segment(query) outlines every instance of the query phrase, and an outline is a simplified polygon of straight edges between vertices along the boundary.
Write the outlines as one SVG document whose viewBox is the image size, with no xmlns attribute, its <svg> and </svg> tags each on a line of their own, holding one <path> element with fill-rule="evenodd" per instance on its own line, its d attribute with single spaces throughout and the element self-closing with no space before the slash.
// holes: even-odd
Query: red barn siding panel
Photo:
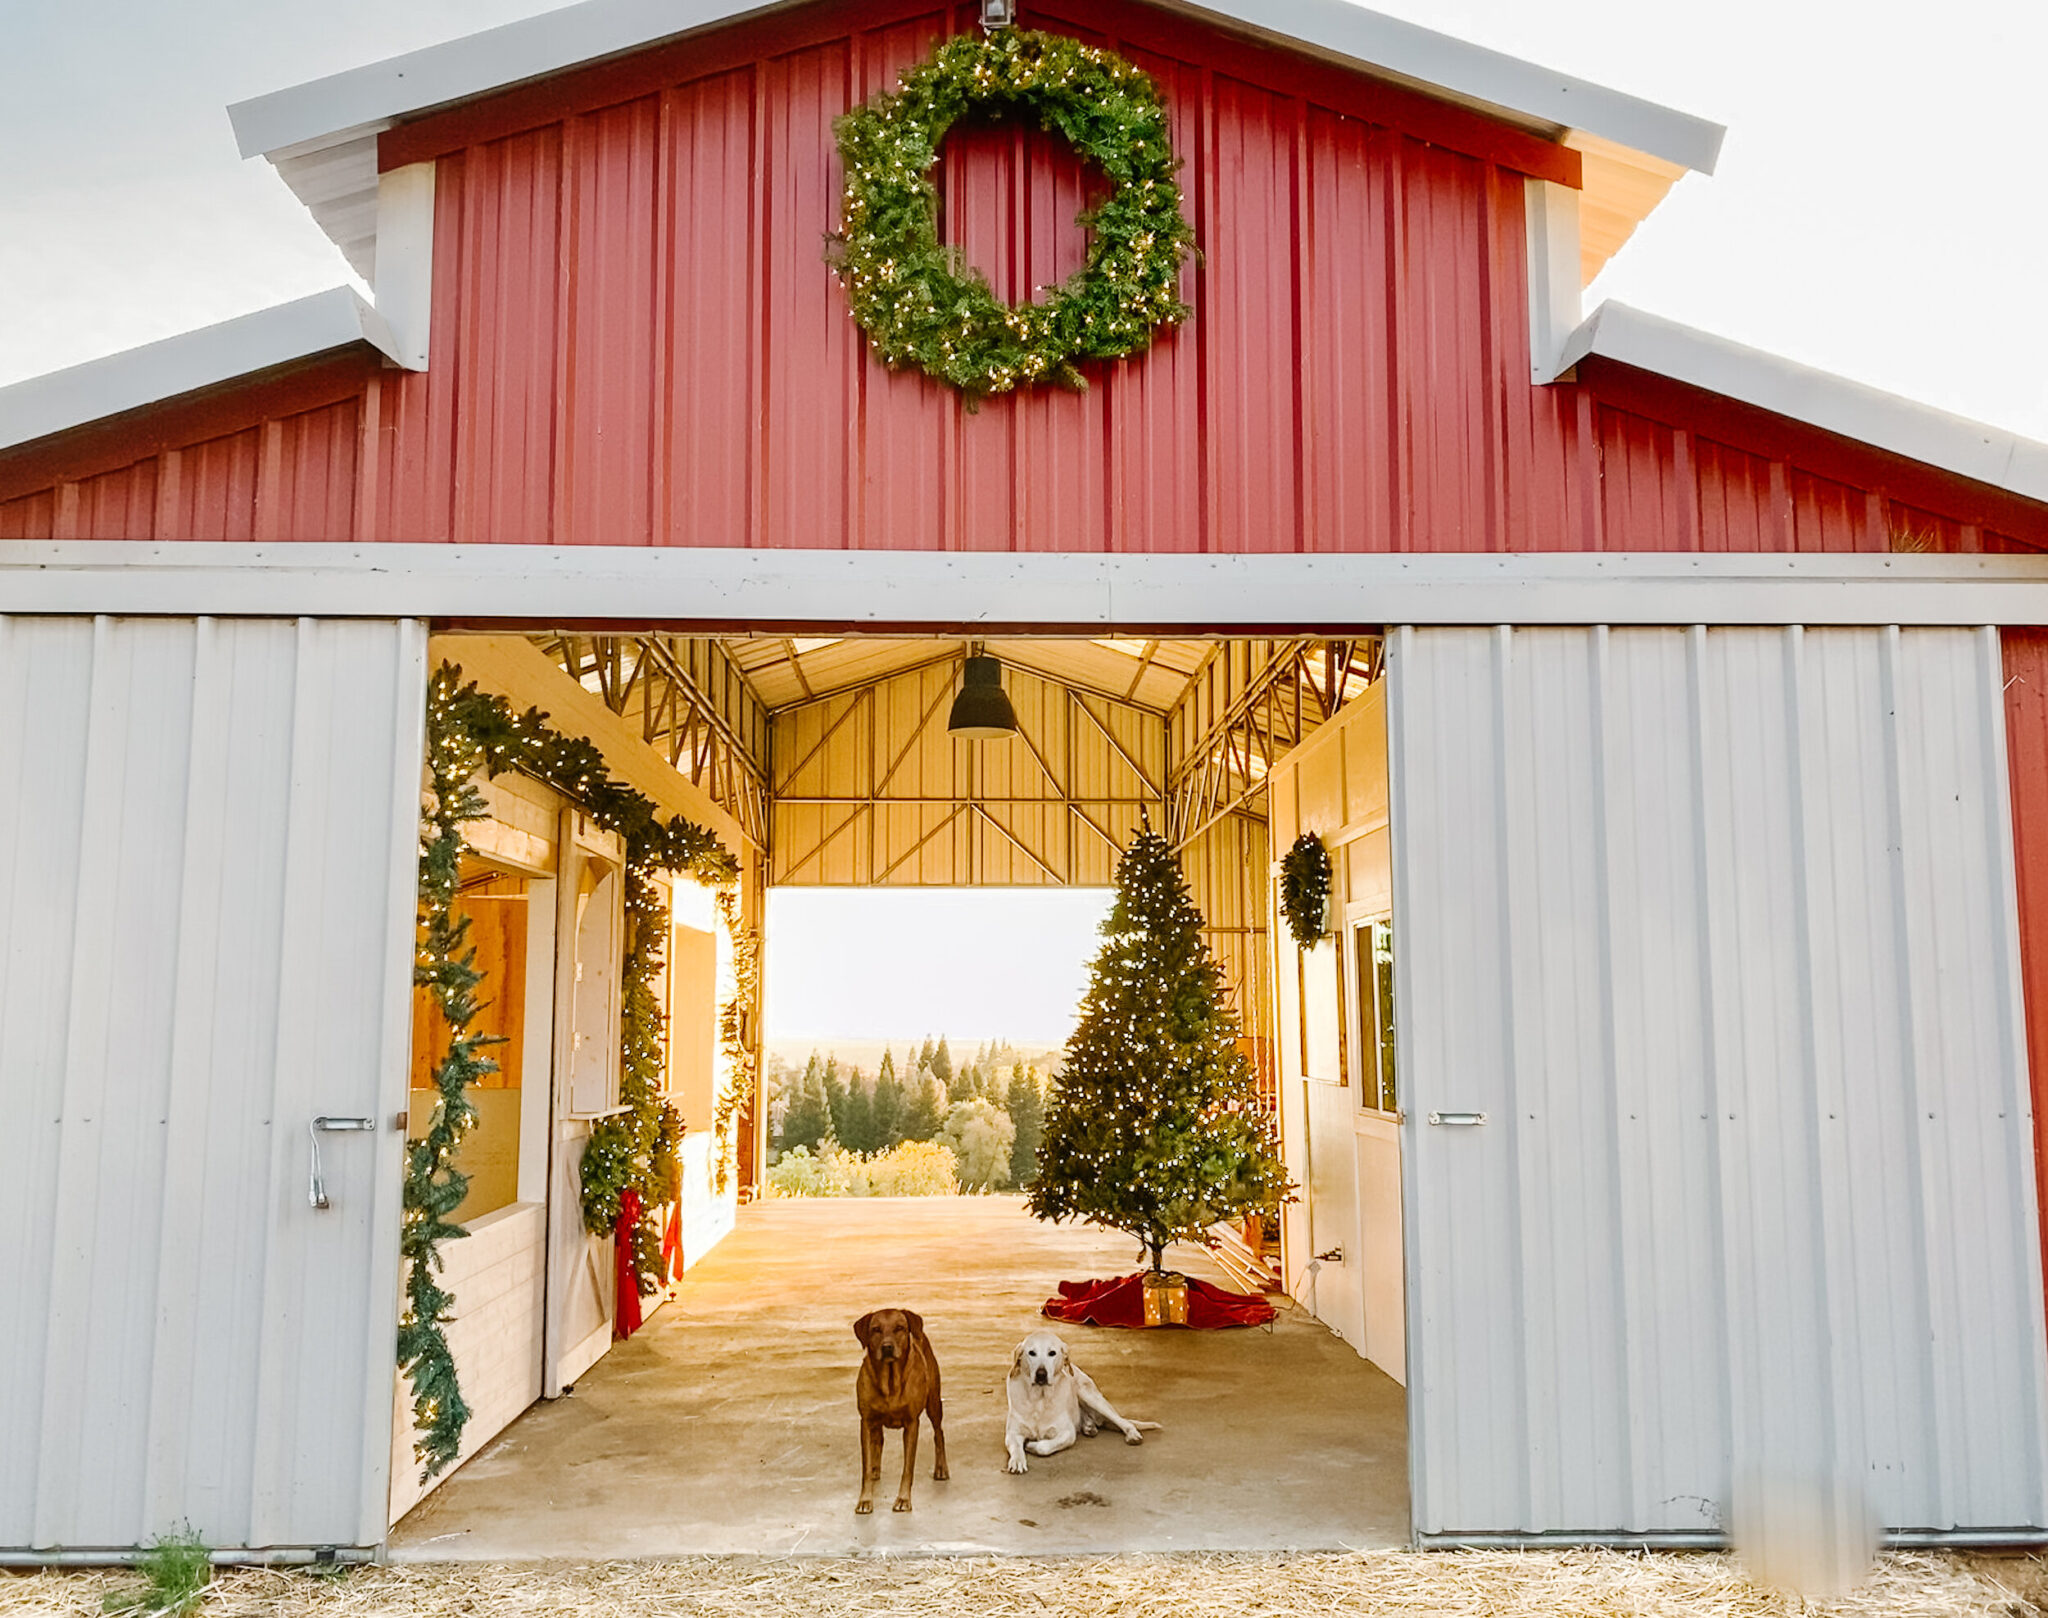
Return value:
<svg viewBox="0 0 2048 1618">
<path fill-rule="evenodd" d="M 569 253 L 563 436 L 558 442 L 559 509 L 564 513 L 564 537 L 572 542 L 628 545 L 649 543 L 656 339 L 655 331 L 657 102 L 649 98 L 577 120 L 568 149 L 573 154 L 565 200 Z"/>
<path fill-rule="evenodd" d="M 958 516 L 958 401 L 919 375 L 893 375 L 873 359 L 840 298 L 833 315 L 848 340 L 842 352 L 857 402 L 857 458 L 848 544 L 865 549 L 935 550 L 951 545 Z M 862 101 L 894 89 L 902 71 L 928 55 L 935 40 L 954 32 L 950 18 L 937 11 L 861 36 L 853 98 Z M 837 228 L 839 180 L 835 169 L 832 190 L 817 225 L 813 264 L 820 263 L 825 234 Z M 958 168 L 949 142 L 938 179 L 945 198 L 948 178 Z M 957 221 L 942 217 L 942 228 L 957 231 Z"/>
<path fill-rule="evenodd" d="M 455 175 L 462 199 L 449 300 L 444 302 L 443 263 L 436 270 L 435 368 L 445 364 L 461 378 L 463 407 L 454 424 L 454 450 L 459 469 L 454 488 L 453 536 L 464 544 L 523 537 L 536 541 L 551 539 L 558 327 L 555 318 L 562 267 L 560 220 L 562 179 L 560 130 L 552 127 L 481 147 L 440 167 L 436 193 Z"/>
<path fill-rule="evenodd" d="M 153 539 L 157 488 L 158 462 L 152 457 L 125 468 L 84 480 L 81 486 L 81 525 L 84 536 L 94 538 Z"/>
<path fill-rule="evenodd" d="M 667 211 L 673 244 L 666 267 L 669 324 L 656 338 L 665 344 L 666 443 L 659 447 L 666 479 L 666 506 L 656 515 L 662 544 L 740 546 L 751 539 L 750 473 L 760 350 L 754 336 L 761 320 L 755 277 L 756 207 L 751 177 L 756 135 L 755 72 L 747 68 L 683 87 L 670 98 Z"/>
<path fill-rule="evenodd" d="M 859 333 L 849 319 L 836 280 L 821 265 L 824 238 L 837 216 L 840 170 L 831 125 L 851 104 L 854 44 L 846 40 L 761 65 L 762 137 L 756 160 L 756 180 L 766 191 L 761 242 L 765 312 L 761 337 L 765 349 L 763 437 L 758 454 L 760 543 L 772 546 L 843 548 L 849 539 L 849 442 L 856 418 L 858 369 L 854 349 Z"/>
<path fill-rule="evenodd" d="M 1212 214 L 1207 225 L 1201 307 L 1210 383 L 1203 423 L 1210 449 L 1210 549 L 1227 552 L 1291 551 L 1300 547 L 1297 409 L 1300 353 L 1296 287 L 1298 102 L 1219 75 L 1213 90 Z"/>
<path fill-rule="evenodd" d="M 1309 550 L 1391 551 L 1396 521 L 1384 427 L 1390 414 L 1386 335 L 1390 327 L 1388 197 L 1391 136 L 1355 121 L 1313 108 L 1309 114 L 1302 239 L 1304 294 L 1302 373 L 1305 484 L 1304 543 Z"/>
<path fill-rule="evenodd" d="M 0 504 L 0 539 L 47 540 L 52 537 L 55 501 L 54 491 L 45 491 L 19 497 Z"/>
<path fill-rule="evenodd" d="M 2048 1210 L 2048 629 L 2006 629 L 2002 636 L 2006 682 L 2006 713 L 2010 787 L 2015 845 L 2021 952 L 2036 1145 L 2037 1203 Z M 2044 1263 L 2048 1263 L 2048 1245 L 2044 1245 Z"/>
<path fill-rule="evenodd" d="M 1203 324 L 1205 267 L 1193 264 L 1183 269 L 1180 296 L 1198 312 L 1188 325 L 1158 332 L 1146 353 L 1119 365 L 1099 381 L 1105 398 L 1107 527 L 1101 546 L 1116 552 L 1194 552 L 1204 548 L 1211 521 L 1204 468 L 1206 435 L 1214 429 L 1202 409 L 1215 384 L 1208 366 L 1208 334 Z M 1208 180 L 1214 161 L 1213 131 L 1207 112 L 1210 77 L 1204 69 L 1134 49 L 1127 56 L 1155 79 L 1164 100 L 1175 149 L 1182 161 L 1183 210 L 1195 228 L 1198 245 L 1206 247 L 1215 204 Z"/>
<path fill-rule="evenodd" d="M 1402 302 L 1395 348 L 1400 419 L 1395 430 L 1409 441 L 1396 449 L 1409 466 L 1407 528 L 1402 549 L 1468 551 L 1487 549 L 1485 477 L 1494 422 L 1489 395 L 1499 380 L 1487 374 L 1483 335 L 1487 314 L 1482 268 L 1489 246 L 1483 174 L 1475 161 L 1408 143 L 1402 166 L 1397 293 Z"/>
</svg>

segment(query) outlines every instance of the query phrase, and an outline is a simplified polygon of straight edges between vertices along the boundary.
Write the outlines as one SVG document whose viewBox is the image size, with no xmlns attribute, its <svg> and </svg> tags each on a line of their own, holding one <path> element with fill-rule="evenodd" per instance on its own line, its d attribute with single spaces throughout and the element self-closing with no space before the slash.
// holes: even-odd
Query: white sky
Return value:
<svg viewBox="0 0 2048 1618">
<path fill-rule="evenodd" d="M 1063 1044 L 1071 1029 L 1111 894 L 1099 889 L 894 889 L 782 888 L 769 893 L 765 959 L 766 1033 L 771 1040 L 840 1037 L 899 1040 L 944 1034 L 957 1054 L 988 1040 L 1007 1039 L 1020 1046 Z"/>
<path fill-rule="evenodd" d="M 2048 7 L 2022 0 L 1718 0 L 1384 0 L 1381 9 L 1731 126 L 1719 175 L 1685 180 L 1593 291 L 2045 440 L 2048 436 L 2048 302 L 2041 293 L 2048 215 L 2040 200 L 2041 64 L 2048 59 Z M 3 383 L 345 281 L 347 267 L 265 164 L 238 160 L 223 107 L 231 101 L 549 8 L 527 0 L 0 0 L 0 379 Z"/>
</svg>

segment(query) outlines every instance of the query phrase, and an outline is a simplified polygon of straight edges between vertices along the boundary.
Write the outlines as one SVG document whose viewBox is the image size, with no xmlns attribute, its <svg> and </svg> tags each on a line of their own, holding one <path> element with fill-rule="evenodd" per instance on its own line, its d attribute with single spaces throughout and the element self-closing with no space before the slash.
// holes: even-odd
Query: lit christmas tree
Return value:
<svg viewBox="0 0 2048 1618">
<path fill-rule="evenodd" d="M 1164 1247 L 1178 1239 L 1206 1240 L 1210 1225 L 1276 1207 L 1288 1184 L 1269 1120 L 1257 1098 L 1254 1072 L 1238 1044 L 1238 1020 L 1222 1002 L 1220 970 L 1200 935 L 1202 920 L 1165 838 L 1146 830 L 1136 837 L 1118 864 L 1117 891 L 1056 1092 L 1049 1104 L 1028 1206 L 1041 1219 L 1076 1218 L 1132 1234 L 1145 1244 L 1153 1273 L 1161 1272 Z"/>
</svg>

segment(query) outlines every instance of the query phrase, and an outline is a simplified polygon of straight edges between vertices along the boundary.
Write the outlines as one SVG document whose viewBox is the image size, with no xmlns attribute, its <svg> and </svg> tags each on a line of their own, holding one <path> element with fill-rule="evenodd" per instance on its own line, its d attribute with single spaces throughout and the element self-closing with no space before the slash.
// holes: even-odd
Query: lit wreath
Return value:
<svg viewBox="0 0 2048 1618">
<path fill-rule="evenodd" d="M 1178 295 L 1179 270 L 1192 252 L 1193 232 L 1184 218 L 1167 114 L 1153 79 L 1123 58 L 1060 35 L 1003 28 L 985 37 L 959 36 L 940 46 L 930 61 L 901 75 L 901 88 L 847 114 L 835 126 L 845 173 L 841 232 L 831 237 L 827 257 L 847 290 L 852 313 L 891 367 L 915 366 L 975 399 L 1045 380 L 1085 388 L 1078 361 L 1119 358 L 1149 346 L 1155 326 L 1182 322 L 1191 311 Z M 1045 130 L 1063 137 L 1113 184 L 1110 197 L 1076 221 L 1093 233 L 1084 267 L 1038 302 L 1009 306 L 996 298 L 985 278 L 939 240 L 937 190 L 930 176 L 947 131 L 968 112 L 1034 115 Z"/>
</svg>

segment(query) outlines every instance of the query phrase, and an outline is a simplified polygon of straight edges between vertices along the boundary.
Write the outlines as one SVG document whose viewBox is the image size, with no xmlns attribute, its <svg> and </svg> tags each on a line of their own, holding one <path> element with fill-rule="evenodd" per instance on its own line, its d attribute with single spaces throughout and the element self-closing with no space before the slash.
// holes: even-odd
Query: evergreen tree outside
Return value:
<svg viewBox="0 0 2048 1618">
<path fill-rule="evenodd" d="M 964 1099 L 964 1094 L 945 1038 L 942 1034 L 931 1054 L 929 1065 L 932 1071 L 946 1088 L 952 1100 Z"/>
<path fill-rule="evenodd" d="M 870 1134 L 874 1144 L 870 1150 L 888 1150 L 904 1140 L 903 1126 L 906 1101 L 904 1087 L 894 1073 L 877 1077 L 871 1098 L 871 1121 Z"/>
<path fill-rule="evenodd" d="M 916 1083 L 910 1087 L 900 1124 L 903 1140 L 930 1142 L 940 1131 L 947 1109 L 945 1090 L 928 1072 Z"/>
<path fill-rule="evenodd" d="M 1154 1273 L 1163 1269 L 1163 1250 L 1174 1239 L 1202 1239 L 1211 1225 L 1276 1207 L 1288 1184 L 1269 1120 L 1258 1102 L 1255 1076 L 1238 1043 L 1239 1022 L 1222 1000 L 1221 972 L 1200 935 L 1201 918 L 1166 839 L 1148 830 L 1137 835 L 1119 862 L 1116 894 L 1075 1029 L 1066 1047 L 1060 1086 L 1047 1110 L 1038 1176 L 1027 1201 L 1034 1215 L 1056 1222 L 1073 1217 L 1131 1234 L 1144 1244 Z"/>
<path fill-rule="evenodd" d="M 1028 1186 L 1037 1178 L 1039 1149 L 1043 1137 L 1045 1116 L 1043 1094 L 1036 1076 L 1019 1060 L 1013 1066 L 1004 1099 L 1004 1108 L 1013 1122 L 1015 1133 L 1011 1154 L 1010 1180 L 1013 1185 Z"/>
<path fill-rule="evenodd" d="M 872 1108 L 872 1087 L 862 1072 L 856 1068 L 846 1088 L 843 1119 L 838 1137 L 842 1146 L 849 1151 L 865 1153 L 875 1150 Z"/>
<path fill-rule="evenodd" d="M 815 1051 L 808 1062 L 800 1085 L 784 1115 L 780 1149 L 786 1152 L 801 1147 L 815 1151 L 832 1132 L 833 1121 L 823 1082 L 822 1065 Z"/>
<path fill-rule="evenodd" d="M 843 1124 L 845 1115 L 847 1086 L 839 1070 L 836 1056 L 828 1054 L 823 1069 L 822 1084 L 829 1115 L 832 1121 L 835 1136 L 843 1142 L 844 1136 L 838 1133 Z"/>
</svg>

